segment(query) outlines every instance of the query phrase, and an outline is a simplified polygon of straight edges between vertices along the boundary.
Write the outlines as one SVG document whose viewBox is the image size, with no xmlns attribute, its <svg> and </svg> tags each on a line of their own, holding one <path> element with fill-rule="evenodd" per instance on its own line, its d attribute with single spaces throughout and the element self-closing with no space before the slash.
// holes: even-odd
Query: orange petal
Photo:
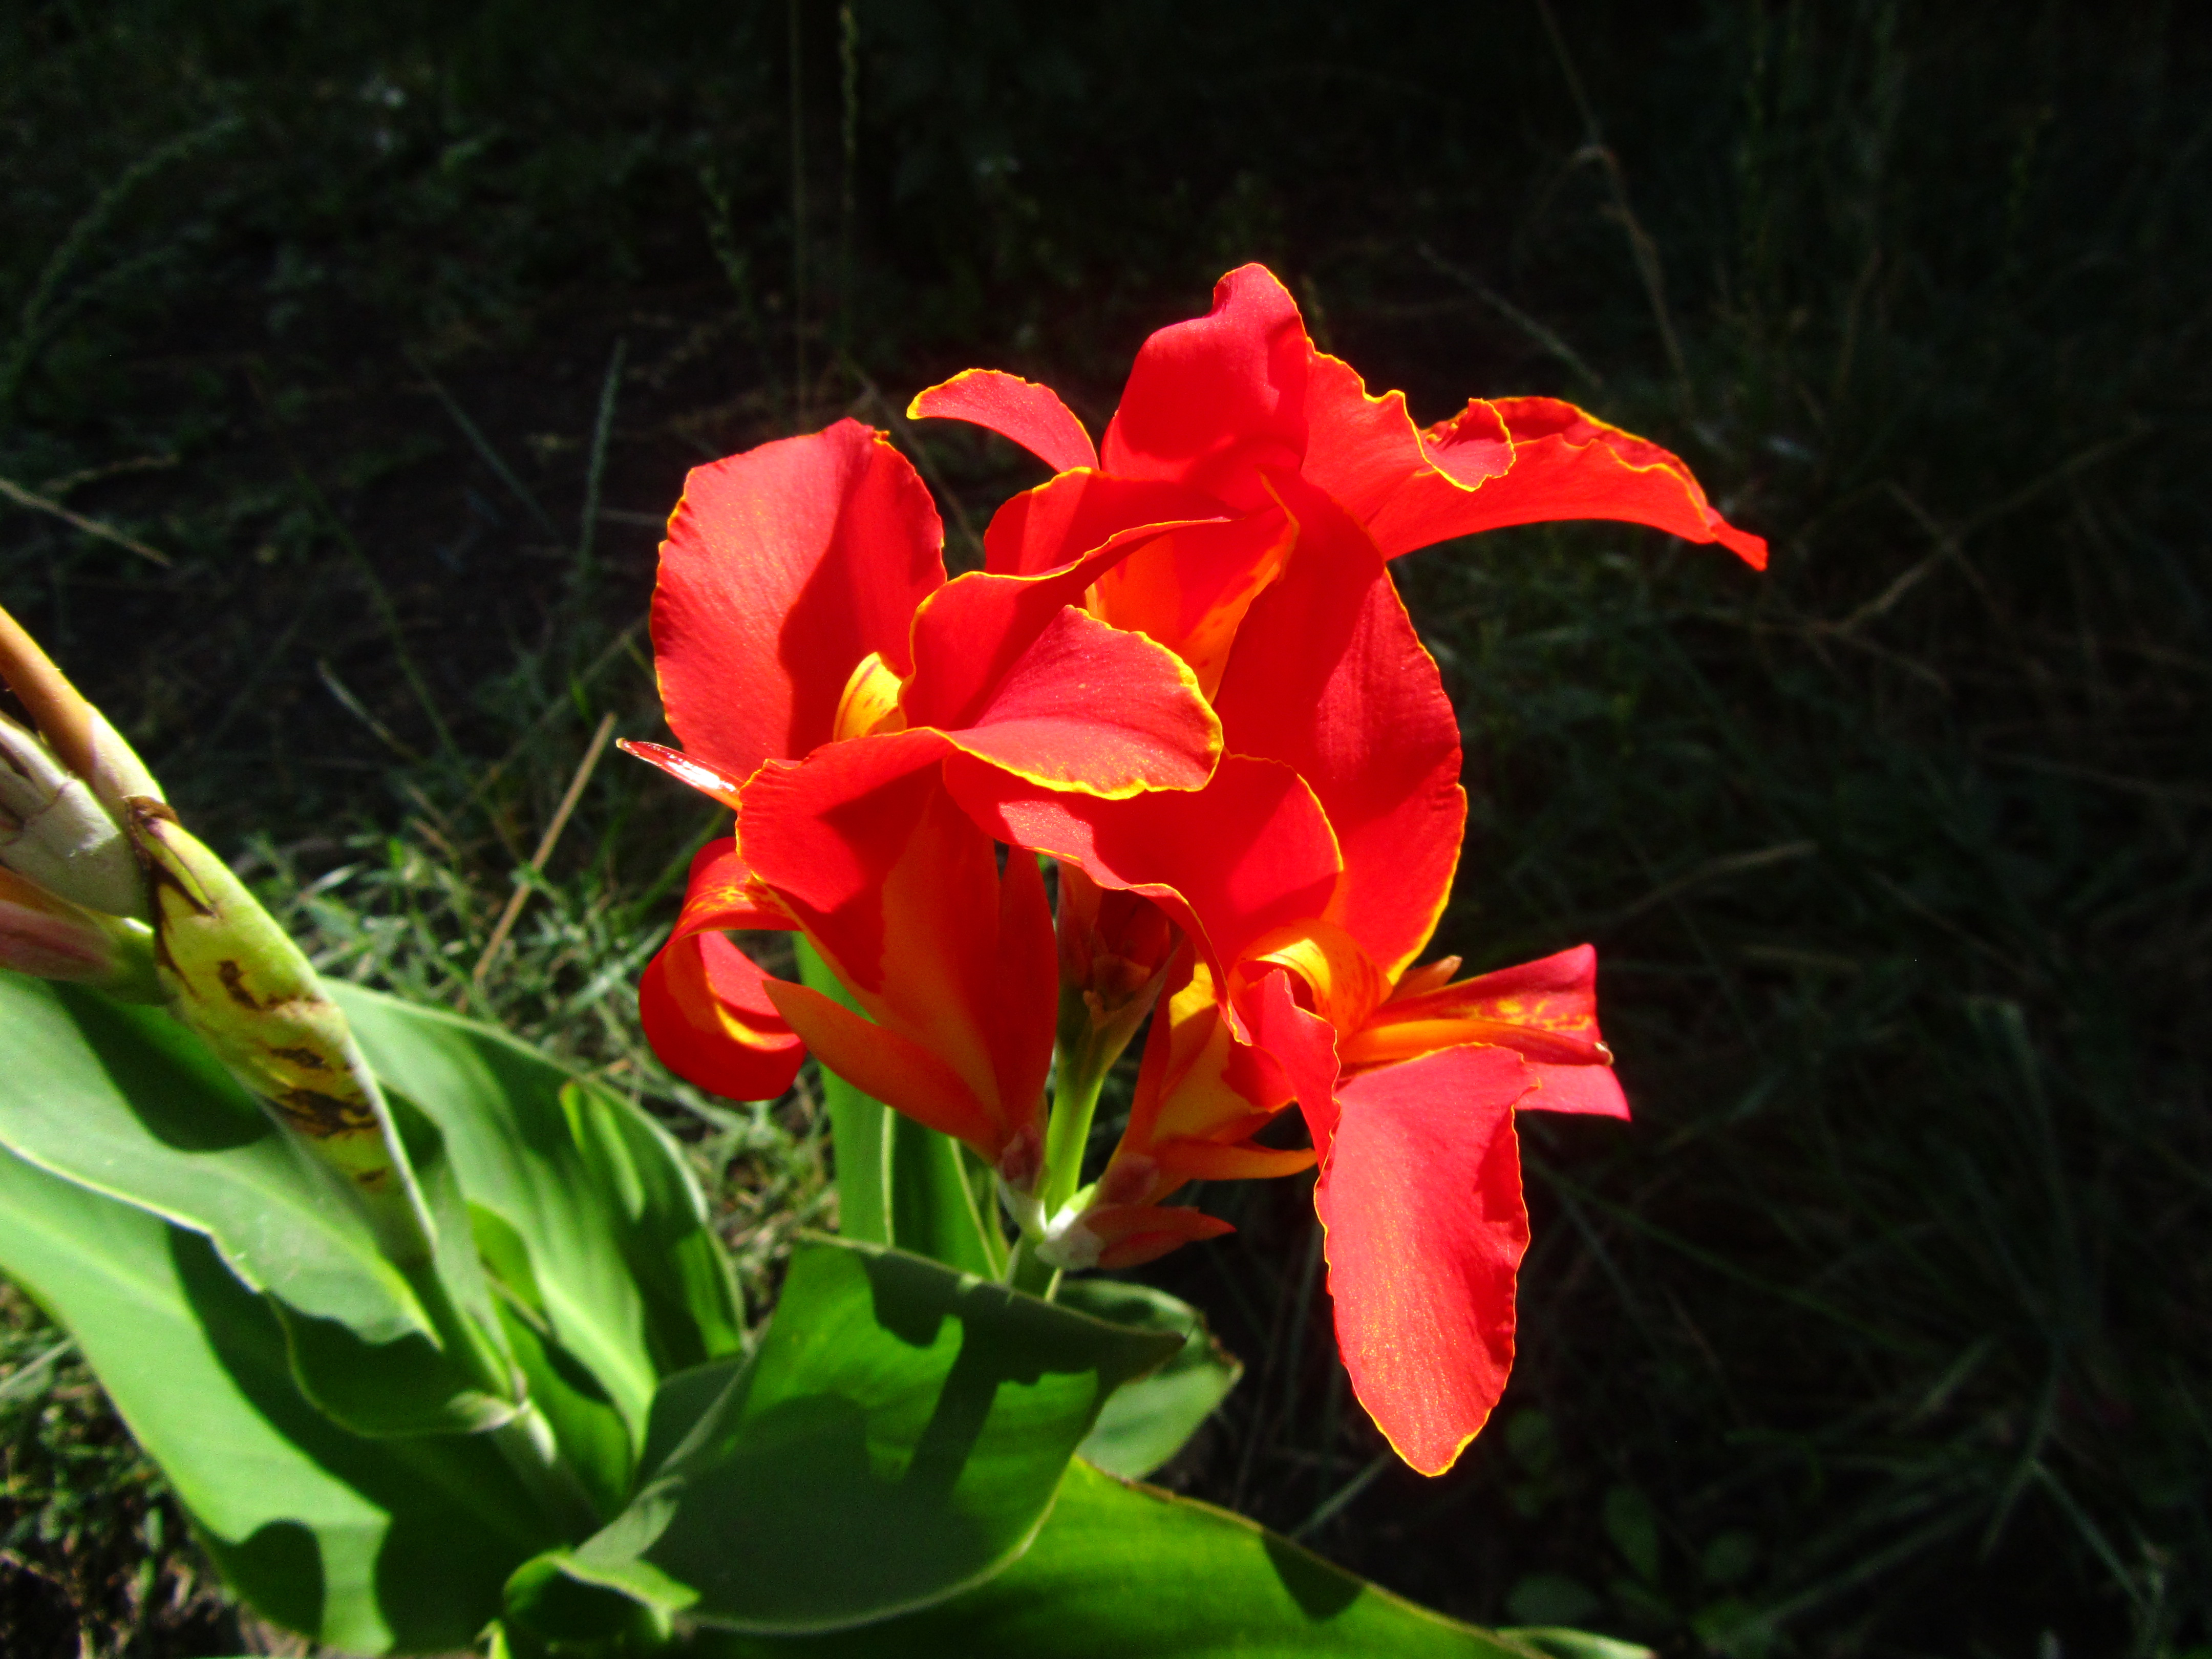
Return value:
<svg viewBox="0 0 2212 1659">
<path fill-rule="evenodd" d="M 1059 473 L 1078 468 L 1095 468 L 1098 460 L 1091 440 L 1078 419 L 1050 388 L 1001 371 L 971 368 L 915 396 L 906 411 L 908 418 L 953 418 L 980 425 L 1027 449 Z"/>
</svg>

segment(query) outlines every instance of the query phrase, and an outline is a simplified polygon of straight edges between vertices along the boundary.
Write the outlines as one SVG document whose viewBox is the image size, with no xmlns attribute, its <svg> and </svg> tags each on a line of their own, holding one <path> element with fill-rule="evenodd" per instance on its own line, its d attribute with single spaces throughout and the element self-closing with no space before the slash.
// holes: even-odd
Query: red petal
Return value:
<svg viewBox="0 0 2212 1659">
<path fill-rule="evenodd" d="M 1361 1076 L 1341 1085 L 1342 1115 L 1315 1193 L 1324 1228 L 1339 1344 L 1356 1394 L 1395 1449 L 1414 1468 L 1432 1475 L 1448 1469 L 1487 1419 L 1504 1389 L 1513 1356 L 1516 1271 L 1528 1240 L 1512 1112 L 1533 1081 L 1516 1054 L 1494 1048 L 1455 1048 Z"/>
<path fill-rule="evenodd" d="M 1455 511 L 1427 527 L 1430 541 L 1512 525 L 1573 519 L 1602 519 L 1644 524 L 1693 542 L 1722 544 L 1756 569 L 1766 566 L 1766 542 L 1729 526 L 1712 507 L 1686 463 L 1662 447 L 1597 420 L 1571 404 L 1549 398 L 1498 399 L 1493 407 L 1510 431 L 1513 449 L 1511 469 L 1461 499 Z M 1449 422 L 1431 432 L 1433 441 L 1455 424 Z"/>
<path fill-rule="evenodd" d="M 1435 928 L 1455 868 L 1465 818 L 1457 723 L 1434 662 L 1421 645 L 1376 550 L 1362 531 L 1323 497 L 1306 490 L 1290 502 L 1300 526 L 1299 545 L 1284 574 L 1251 605 L 1215 698 L 1228 752 L 1281 760 L 1294 767 L 1318 796 L 1343 852 L 1344 883 L 1324 914 L 1352 935 L 1390 977 L 1412 959 Z"/>
<path fill-rule="evenodd" d="M 1248 511 L 1268 502 L 1259 473 L 1262 466 L 1296 471 L 1305 447 L 1304 388 L 1313 352 L 1293 300 L 1263 266 L 1249 264 L 1224 276 L 1216 286 L 1209 315 L 1159 330 L 1140 348 L 1121 403 L 1100 447 L 1105 471 L 1123 477 L 1180 482 Z"/>
<path fill-rule="evenodd" d="M 994 1163 L 1008 1139 L 992 1105 L 981 1098 L 969 1083 L 924 1045 L 902 1034 L 867 1020 L 808 987 L 772 981 L 767 988 L 775 1005 L 823 1065 L 861 1091 L 932 1128 L 969 1144 Z"/>
<path fill-rule="evenodd" d="M 1065 472 L 1034 489 L 1012 496 L 995 513 L 984 535 L 986 569 L 993 574 L 1025 575 L 1053 571 L 1133 530 L 1222 518 L 1221 504 L 1208 496 L 1170 482 L 1121 478 L 1092 471 Z"/>
<path fill-rule="evenodd" d="M 944 729 L 964 750 L 1042 784 L 1116 797 L 1149 789 L 1191 790 L 1206 781 L 1219 750 L 1219 726 L 1189 672 L 1174 654 L 1140 635 L 1116 631 L 1067 604 L 1067 592 L 1080 593 L 1091 562 L 1054 575 L 1027 578 L 970 574 L 949 583 L 921 607 L 914 630 L 915 672 L 901 699 L 909 725 Z"/>
<path fill-rule="evenodd" d="M 1085 1213 L 1081 1224 L 1103 1243 L 1096 1266 L 1109 1271 L 1134 1267 L 1153 1261 L 1185 1243 L 1234 1232 L 1232 1224 L 1187 1206 L 1117 1206 L 1099 1207 Z"/>
<path fill-rule="evenodd" d="M 899 674 L 909 672 L 908 624 L 917 605 L 944 581 L 939 520 L 920 477 L 881 434 L 849 419 L 818 434 L 773 442 L 691 471 L 662 550 L 651 627 L 660 689 L 669 723 L 688 750 L 726 775 L 745 778 L 768 758 L 800 757 L 831 738 L 837 704 L 854 666 L 875 651 Z"/>
<path fill-rule="evenodd" d="M 1233 963 L 1252 940 L 1283 923 L 1315 914 L 1335 886 L 1338 863 L 1334 837 L 1311 791 L 1281 764 L 1226 755 L 1203 790 L 1151 793 L 1115 800 L 1054 793 L 1020 783 L 995 770 L 956 763 L 946 768 L 949 785 L 973 817 L 995 836 L 1075 864 L 1103 887 L 1134 890 L 1152 898 L 1203 943 L 1218 968 Z"/>
<path fill-rule="evenodd" d="M 773 888 L 875 1024 L 933 1054 L 1005 1137 L 1031 1123 L 1039 1108 L 1058 998 L 1051 920 L 1018 867 L 1003 891 L 994 846 L 946 793 L 940 763 L 951 747 L 941 733 L 922 730 L 830 744 L 798 766 L 767 766 L 750 781 L 744 794 L 744 851 L 757 881 Z M 900 1093 L 878 1091 L 874 1070 L 866 1088 L 900 1107 Z M 927 1102 L 942 1102 L 943 1088 L 919 1084 Z M 774 993 L 788 1012 L 800 1006 L 779 986 Z M 840 1023 L 820 1016 L 823 1030 Z"/>
<path fill-rule="evenodd" d="M 1058 472 L 1097 466 L 1097 452 L 1079 421 L 1049 388 L 1001 371 L 971 368 L 915 396 L 907 411 L 908 418 L 954 418 L 980 425 L 1025 448 Z"/>
</svg>

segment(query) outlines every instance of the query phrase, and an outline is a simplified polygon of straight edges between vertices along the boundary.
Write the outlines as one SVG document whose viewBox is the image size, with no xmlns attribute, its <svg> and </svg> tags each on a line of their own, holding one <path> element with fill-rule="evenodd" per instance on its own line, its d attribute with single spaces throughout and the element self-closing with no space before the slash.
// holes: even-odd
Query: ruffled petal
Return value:
<svg viewBox="0 0 2212 1659">
<path fill-rule="evenodd" d="M 1650 526 L 1694 543 L 1719 543 L 1758 570 L 1766 566 L 1765 539 L 1734 528 L 1714 509 L 1686 463 L 1661 447 L 1600 421 L 1569 403 L 1541 397 L 1498 399 L 1491 406 L 1505 424 L 1512 443 L 1512 465 L 1503 476 L 1491 478 L 1424 527 L 1427 542 L 1520 524 L 1577 519 L 1612 520 Z M 1431 441 L 1447 441 L 1455 421 L 1431 429 Z"/>
<path fill-rule="evenodd" d="M 1299 526 L 1299 544 L 1283 575 L 1252 604 L 1214 700 L 1228 752 L 1279 760 L 1293 767 L 1319 798 L 1343 852 L 1344 882 L 1323 914 L 1350 933 L 1390 976 L 1412 960 L 1433 931 L 1455 870 L 1465 819 L 1457 722 L 1434 661 L 1421 644 L 1371 541 L 1327 499 L 1306 490 L 1289 501 Z"/>
<path fill-rule="evenodd" d="M 1425 1474 L 1442 1474 L 1480 1430 L 1503 1392 L 1514 1354 L 1516 1273 L 1528 1239 L 1512 1113 L 1534 1083 L 1518 1057 L 1504 1048 L 1454 1048 L 1352 1079 L 1340 1086 L 1341 1115 L 1316 1188 L 1316 1206 L 1323 1225 L 1338 1340 L 1355 1393 L 1401 1457 Z"/>
<path fill-rule="evenodd" d="M 1224 1236 L 1235 1231 L 1231 1224 L 1186 1206 L 1103 1206 L 1085 1213 L 1080 1227 L 1097 1241 L 1098 1247 L 1094 1266 L 1109 1271 L 1137 1267 L 1158 1259 L 1188 1243 Z"/>
<path fill-rule="evenodd" d="M 1464 533 L 1455 527 L 1471 504 L 1466 499 L 1473 489 L 1510 470 L 1515 451 L 1503 417 L 1493 404 L 1476 398 L 1459 416 L 1421 434 L 1427 469 L 1407 478 L 1404 484 L 1361 520 L 1386 559 Z"/>
<path fill-rule="evenodd" d="M 1113 629 L 1067 603 L 1069 590 L 1079 597 L 1089 562 L 1052 575 L 1028 579 L 972 573 L 949 583 L 921 606 L 914 629 L 915 672 L 900 700 L 908 725 L 943 729 L 966 751 L 1044 786 L 1119 798 L 1146 790 L 1192 790 L 1205 783 L 1219 753 L 1219 725 L 1188 669 L 1170 652 L 1145 637 Z"/>
<path fill-rule="evenodd" d="M 651 617 L 657 675 L 668 721 L 687 750 L 726 775 L 746 778 L 769 757 L 799 757 L 832 737 L 837 704 L 854 668 L 874 652 L 901 675 L 909 672 L 908 629 L 916 606 L 944 581 L 939 520 L 921 480 L 881 434 L 848 419 L 818 434 L 775 441 L 691 471 L 663 545 Z"/>
<path fill-rule="evenodd" d="M 1209 315 L 1158 330 L 1140 347 L 1121 400 L 1100 446 L 1103 469 L 1117 476 L 1182 483 L 1248 512 L 1267 504 L 1261 468 L 1296 471 L 1305 448 L 1304 381 L 1314 354 L 1294 301 L 1271 272 L 1255 264 L 1230 272 L 1217 283 Z"/>
<path fill-rule="evenodd" d="M 915 396 L 906 411 L 908 418 L 952 418 L 980 425 L 1025 448 L 1058 472 L 1097 465 L 1097 452 L 1080 422 L 1050 388 L 1001 371 L 971 368 Z"/>
</svg>

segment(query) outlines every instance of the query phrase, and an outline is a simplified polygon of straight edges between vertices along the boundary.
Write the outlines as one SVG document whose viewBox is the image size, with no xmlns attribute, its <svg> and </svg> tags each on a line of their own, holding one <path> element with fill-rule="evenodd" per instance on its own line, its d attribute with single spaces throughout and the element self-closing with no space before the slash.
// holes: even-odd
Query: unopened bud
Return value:
<svg viewBox="0 0 2212 1659">
<path fill-rule="evenodd" d="M 1181 932 L 1153 900 L 1132 891 L 1102 888 L 1070 862 L 1060 866 L 1057 933 L 1060 985 L 1058 1040 L 1062 1062 L 1103 1075 L 1127 1046 L 1155 1003 L 1182 940 Z"/>
<path fill-rule="evenodd" d="M 342 1176 L 362 1198 L 390 1247 L 401 1255 L 422 1253 L 428 1229 L 386 1104 L 340 1010 L 325 994 L 310 962 L 232 871 L 156 800 L 128 802 L 130 837 L 148 869 L 154 901 L 157 969 L 174 1012 L 245 1085 L 258 1095 L 308 1153 Z"/>
<path fill-rule="evenodd" d="M 162 994 L 154 971 L 151 933 L 143 923 L 94 912 L 51 893 L 9 870 L 0 869 L 0 966 L 39 977 L 87 983 L 132 1001 L 159 1001 Z"/>
<path fill-rule="evenodd" d="M 0 862 L 52 893 L 94 910 L 144 919 L 149 915 L 142 873 L 118 820 L 99 802 L 88 781 L 70 771 L 40 738 L 0 715 Z"/>
</svg>

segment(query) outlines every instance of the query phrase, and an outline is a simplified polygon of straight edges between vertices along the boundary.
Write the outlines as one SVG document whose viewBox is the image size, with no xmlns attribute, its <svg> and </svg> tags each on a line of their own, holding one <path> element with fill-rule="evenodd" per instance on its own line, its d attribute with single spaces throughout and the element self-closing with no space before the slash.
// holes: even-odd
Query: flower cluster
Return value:
<svg viewBox="0 0 2212 1659">
<path fill-rule="evenodd" d="M 1465 826 L 1458 726 L 1438 674 L 1396 594 L 1391 558 L 1487 528 L 1570 517 L 1632 520 L 1764 562 L 1765 543 L 1726 524 L 1678 458 L 1551 398 L 1480 400 L 1430 428 L 1311 343 L 1290 295 L 1264 268 L 1247 265 L 1221 280 L 1211 313 L 1148 339 L 1099 446 L 1051 391 L 1003 373 L 973 370 L 920 395 L 909 413 L 982 425 L 1036 454 L 1054 476 L 1005 505 L 984 535 L 985 569 L 948 580 L 928 491 L 884 435 L 849 421 L 694 471 L 664 544 L 652 630 L 673 749 L 632 747 L 736 811 L 735 834 L 700 854 L 678 926 L 640 988 L 647 1033 L 671 1067 L 708 1090 L 745 1099 L 780 1094 L 807 1052 L 871 1095 L 968 1145 L 997 1170 L 1009 1210 L 1037 1253 L 1060 1267 L 1132 1266 L 1227 1226 L 1172 1197 L 1189 1182 L 1288 1174 L 1314 1165 L 1340 1345 L 1358 1396 L 1407 1462 L 1431 1474 L 1450 1466 L 1498 1401 L 1512 1357 L 1515 1273 L 1528 1238 L 1512 1119 L 1518 1109 L 1627 1115 L 1595 1018 L 1593 951 L 1460 980 L 1456 957 L 1417 964 L 1449 893 Z M 1150 1013 L 1128 1127 L 1095 1181 L 1079 1170 L 1100 1079 Z M 726 933 L 797 929 L 831 967 L 859 1010 L 763 972 Z M 1311 1146 L 1258 1137 L 1295 1103 Z M 1056 866 L 1057 926 L 1039 860 Z"/>
</svg>

